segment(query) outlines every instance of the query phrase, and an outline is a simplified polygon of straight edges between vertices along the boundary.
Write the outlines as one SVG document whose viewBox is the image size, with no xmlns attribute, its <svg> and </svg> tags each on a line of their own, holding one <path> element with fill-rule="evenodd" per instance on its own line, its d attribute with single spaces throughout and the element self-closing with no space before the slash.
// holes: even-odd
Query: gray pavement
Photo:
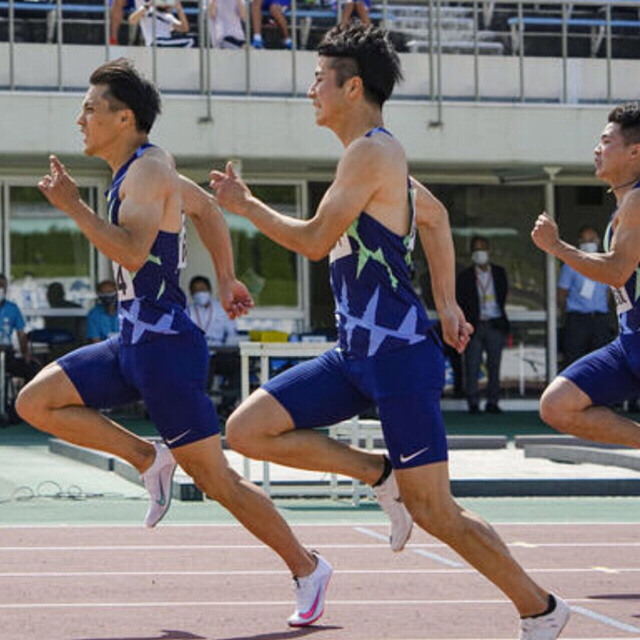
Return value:
<svg viewBox="0 0 640 640">
<path fill-rule="evenodd" d="M 0 431 L 0 525 L 131 524 L 141 523 L 147 506 L 147 496 L 142 487 L 109 471 L 49 452 L 46 437 L 10 438 L 9 433 Z M 533 521 L 637 521 L 640 517 L 640 490 L 633 496 L 567 498 L 563 497 L 492 497 L 491 490 L 499 483 L 510 485 L 525 480 L 542 481 L 557 485 L 567 481 L 623 480 L 638 481 L 640 474 L 629 469 L 591 464 L 563 464 L 544 459 L 526 458 L 522 450 L 510 443 L 506 448 L 494 450 L 453 450 L 449 456 L 454 489 L 457 482 L 475 482 L 484 489 L 484 498 L 461 498 L 462 503 L 493 522 Z M 386 519 L 373 501 L 365 497 L 357 508 L 349 497 L 340 499 L 277 499 L 277 504 L 291 523 L 343 521 L 381 523 Z M 163 524 L 232 523 L 234 518 L 212 501 L 187 502 L 175 500 Z M 308 483 L 327 482 L 327 475 L 298 471 L 272 464 L 270 469 L 272 481 L 300 485 L 304 479 Z M 231 465 L 241 473 L 244 459 L 232 452 L 227 452 Z M 262 463 L 251 462 L 251 476 L 254 481 L 261 479 Z"/>
<path fill-rule="evenodd" d="M 459 496 L 530 495 L 640 495 L 640 471 L 610 464 L 556 462 L 547 458 L 526 457 L 526 449 L 516 447 L 510 439 L 503 448 L 483 449 L 454 448 L 450 452 L 450 472 L 454 493 Z M 127 480 L 116 473 L 99 469 L 94 464 L 88 464 L 48 451 L 49 439 L 39 434 L 30 439 L 1 438 L 4 433 L 0 432 L 0 500 L 60 493 L 69 496 L 108 495 L 131 499 L 144 498 L 144 491 L 137 481 L 137 474 L 130 468 Z M 326 496 L 331 480 L 330 474 L 304 471 L 271 464 L 269 468 L 269 478 L 275 496 Z M 261 484 L 265 467 L 261 462 L 249 461 L 250 479 Z M 240 473 L 244 472 L 244 458 L 233 451 L 226 451 L 227 456 L 232 467 Z M 337 477 L 341 497 L 351 497 L 354 492 L 349 478 Z M 178 482 L 188 483 L 188 478 L 180 472 L 176 474 Z M 580 490 L 562 491 L 573 484 L 582 486 Z M 627 450 L 619 452 L 625 458 L 638 453 Z M 607 449 L 608 454 L 616 454 L 615 450 Z"/>
</svg>

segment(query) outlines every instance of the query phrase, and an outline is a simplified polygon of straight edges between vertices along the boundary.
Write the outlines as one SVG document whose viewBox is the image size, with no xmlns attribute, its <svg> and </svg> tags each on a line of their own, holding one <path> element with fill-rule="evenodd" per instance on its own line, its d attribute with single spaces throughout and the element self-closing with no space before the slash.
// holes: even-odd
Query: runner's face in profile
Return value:
<svg viewBox="0 0 640 640">
<path fill-rule="evenodd" d="M 89 156 L 100 156 L 102 150 L 107 149 L 113 141 L 117 139 L 120 133 L 120 129 L 117 125 L 122 116 L 123 110 L 113 110 L 109 102 L 104 96 L 108 89 L 105 85 L 92 85 L 87 92 L 83 101 L 81 109 L 76 121 L 83 135 L 84 147 L 84 153 Z"/>
<path fill-rule="evenodd" d="M 631 158 L 631 151 L 635 145 L 626 145 L 618 123 L 609 122 L 605 127 L 602 133 L 599 141 L 594 150 L 595 175 L 607 181 L 610 177 L 615 182 L 619 173 L 624 173 Z"/>
<path fill-rule="evenodd" d="M 343 104 L 343 87 L 339 87 L 337 83 L 336 72 L 331 66 L 331 58 L 319 56 L 317 65 L 315 71 L 315 79 L 308 91 L 308 97 L 312 99 L 315 110 L 316 123 L 321 126 L 329 126 L 334 120 L 337 114 L 341 112 Z"/>
</svg>

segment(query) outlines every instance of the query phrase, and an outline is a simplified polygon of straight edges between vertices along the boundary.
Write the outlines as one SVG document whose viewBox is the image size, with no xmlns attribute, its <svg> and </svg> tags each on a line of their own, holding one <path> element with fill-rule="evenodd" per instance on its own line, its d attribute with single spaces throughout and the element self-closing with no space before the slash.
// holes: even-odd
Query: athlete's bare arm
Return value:
<svg viewBox="0 0 640 640">
<path fill-rule="evenodd" d="M 347 148 L 338 165 L 335 179 L 325 194 L 314 216 L 307 220 L 296 219 L 278 213 L 253 196 L 247 186 L 233 171 L 231 163 L 227 164 L 225 172 L 211 171 L 211 186 L 219 203 L 226 209 L 249 219 L 262 232 L 280 245 L 314 260 L 319 260 L 327 255 L 350 224 L 364 211 L 375 196 L 383 180 L 383 172 L 377 159 L 384 151 L 379 145 L 371 144 L 369 140 L 361 139 Z"/>
<path fill-rule="evenodd" d="M 434 298 L 442 328 L 443 339 L 460 353 L 465 349 L 474 328 L 466 320 L 456 301 L 455 290 L 455 254 L 447 209 L 423 185 L 411 177 L 411 183 L 416 193 L 416 221 L 419 235 L 428 261 Z"/>
<path fill-rule="evenodd" d="M 254 303 L 244 284 L 237 280 L 235 275 L 232 246 L 229 231 L 223 215 L 212 196 L 187 177 L 180 175 L 183 212 L 191 218 L 199 236 L 211 256 L 217 278 L 220 302 L 231 320 L 247 313 Z"/>
<path fill-rule="evenodd" d="M 148 258 L 149 251 L 165 218 L 165 206 L 172 185 L 177 184 L 177 175 L 167 163 L 144 156 L 133 163 L 121 187 L 121 203 L 118 226 L 103 220 L 81 199 L 77 185 L 64 166 L 55 156 L 50 156 L 50 174 L 43 177 L 38 186 L 51 204 L 71 217 L 91 243 L 102 253 L 130 271 L 137 271 Z"/>
<path fill-rule="evenodd" d="M 539 215 L 532 232 L 532 239 L 539 248 L 555 256 L 586 277 L 618 288 L 623 286 L 638 266 L 640 259 L 640 190 L 635 189 L 627 194 L 616 213 L 612 240 L 608 252 L 600 253 L 586 253 L 560 239 L 556 223 L 545 213 Z"/>
</svg>

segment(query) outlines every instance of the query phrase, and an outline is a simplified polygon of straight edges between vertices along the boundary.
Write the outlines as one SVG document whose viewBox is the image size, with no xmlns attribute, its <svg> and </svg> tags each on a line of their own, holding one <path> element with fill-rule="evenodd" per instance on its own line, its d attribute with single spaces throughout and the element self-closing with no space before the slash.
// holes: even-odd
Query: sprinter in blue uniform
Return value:
<svg viewBox="0 0 640 640">
<path fill-rule="evenodd" d="M 532 233 L 533 240 L 538 247 L 555 256 L 586 277 L 611 286 L 619 320 L 619 335 L 613 342 L 579 359 L 552 381 L 541 398 L 540 410 L 543 420 L 558 430 L 594 441 L 640 448 L 640 424 L 615 412 L 609 406 L 640 396 L 640 104 L 630 103 L 613 108 L 594 152 L 595 174 L 609 185 L 616 198 L 617 208 L 605 232 L 604 253 L 590 253 L 582 251 L 560 239 L 556 223 L 545 212 L 538 218 Z"/>
<path fill-rule="evenodd" d="M 252 394 L 232 415 L 226 425 L 229 445 L 249 456 L 295 467 L 349 475 L 373 486 L 379 503 L 391 518 L 391 547 L 398 552 L 406 544 L 413 520 L 425 530 L 444 541 L 495 584 L 514 602 L 522 618 L 520 640 L 554 640 L 568 619 L 568 606 L 539 587 L 514 559 L 494 529 L 456 503 L 450 493 L 445 431 L 439 405 L 444 379 L 444 357 L 424 309 L 410 282 L 411 253 L 417 230 L 429 261 L 436 303 L 445 340 L 460 352 L 467 345 L 471 329 L 456 303 L 453 244 L 446 210 L 422 185 L 410 179 L 403 146 L 383 127 L 382 108 L 401 75 L 398 57 L 385 31 L 358 23 L 334 27 L 321 42 L 314 81 L 308 93 L 314 104 L 317 124 L 331 128 L 345 147 L 334 179 L 313 217 L 304 221 L 280 214 L 253 196 L 228 162 L 225 172 L 213 171 L 211 184 L 222 206 L 251 220 L 263 233 L 282 245 L 314 260 L 329 257 L 339 336 L 338 348 L 285 372 Z M 390 458 L 348 447 L 313 429 L 353 416 L 372 404 L 377 405 Z"/>
<path fill-rule="evenodd" d="M 185 261 L 183 209 L 191 217 L 214 262 L 223 306 L 232 318 L 244 312 L 253 304 L 245 287 L 235 279 L 230 239 L 223 217 L 210 195 L 176 172 L 171 155 L 148 143 L 148 134 L 160 107 L 160 97 L 154 85 L 140 76 L 129 62 L 122 59 L 104 64 L 93 73 L 78 121 L 85 140 L 85 154 L 105 159 L 113 170 L 113 181 L 108 193 L 108 221 L 100 219 L 81 199 L 77 186 L 56 156 L 50 158 L 50 171 L 37 186 L 53 205 L 70 216 L 94 246 L 112 260 L 118 293 L 121 334 L 116 338 L 80 349 L 47 366 L 19 395 L 17 408 L 20 415 L 34 426 L 72 443 L 112 453 L 130 462 L 142 475 L 152 500 L 145 524 L 153 527 L 165 513 L 171 496 L 171 480 L 177 461 L 207 495 L 224 505 L 245 527 L 279 554 L 300 581 L 310 574 L 331 576 L 331 565 L 302 546 L 264 492 L 231 470 L 222 451 L 218 421 L 212 404 L 206 393 L 208 353 L 204 335 L 186 314 L 186 299 L 178 284 L 179 272 Z M 142 398 L 165 443 L 153 445 L 126 430 L 97 410 Z M 295 616 L 301 626 L 310 624 L 323 613 L 316 596 L 314 605 L 303 609 L 298 599 Z"/>
</svg>

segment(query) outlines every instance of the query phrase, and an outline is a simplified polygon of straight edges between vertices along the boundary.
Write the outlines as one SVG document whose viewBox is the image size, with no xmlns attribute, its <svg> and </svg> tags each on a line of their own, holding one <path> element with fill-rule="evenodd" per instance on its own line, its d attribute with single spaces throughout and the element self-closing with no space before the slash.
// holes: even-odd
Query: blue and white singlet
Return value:
<svg viewBox="0 0 640 640">
<path fill-rule="evenodd" d="M 124 344 L 137 344 L 158 335 L 172 335 L 193 329 L 193 325 L 186 312 L 186 298 L 179 285 L 179 272 L 186 264 L 185 228 L 183 219 L 182 230 L 177 233 L 159 231 L 145 263 L 138 271 L 131 273 L 120 264 L 113 262 L 114 276 L 118 292 L 118 309 L 121 331 L 121 338 Z M 147 149 L 154 146 L 148 142 L 139 147 L 129 160 L 117 172 L 107 193 L 109 222 L 118 226 L 120 204 L 119 189 L 132 163 L 143 155 Z"/>
<path fill-rule="evenodd" d="M 623 287 L 617 288 L 611 287 L 616 306 L 616 310 L 619 321 L 619 330 L 620 334 L 625 335 L 640 333 L 640 263 Z M 603 246 L 606 252 L 610 251 L 610 246 L 613 234 L 612 222 L 615 217 L 615 212 L 605 230 Z M 640 180 L 634 187 L 634 189 L 640 188 Z"/>
<path fill-rule="evenodd" d="M 416 231 L 415 196 L 409 182 L 410 229 L 406 237 L 396 234 L 365 212 L 361 213 L 342 236 L 329 254 L 331 287 L 334 295 L 339 348 L 347 357 L 369 357 L 394 348 L 417 343 L 424 340 L 433 324 L 411 283 L 412 260 L 411 254 L 415 245 Z M 366 133 L 367 138 L 377 132 L 392 135 L 380 126 Z"/>
</svg>

